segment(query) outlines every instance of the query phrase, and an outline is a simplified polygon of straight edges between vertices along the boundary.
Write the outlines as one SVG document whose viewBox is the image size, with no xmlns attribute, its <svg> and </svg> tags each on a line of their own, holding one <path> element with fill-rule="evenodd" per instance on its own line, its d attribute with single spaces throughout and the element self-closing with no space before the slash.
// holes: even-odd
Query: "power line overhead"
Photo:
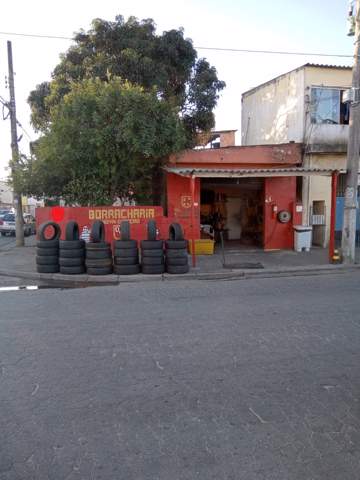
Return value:
<svg viewBox="0 0 360 480">
<path fill-rule="evenodd" d="M 353 55 L 343 54 L 337 54 L 317 52 L 306 52 L 270 50 L 235 48 L 211 47 L 199 46 L 195 46 L 195 49 L 202 50 L 236 53 L 246 53 L 265 54 L 280 55 L 307 56 L 328 57 L 349 58 L 353 58 Z M 64 40 L 71 41 L 75 39 L 72 37 L 41 34 L 36 34 L 13 32 L 0 32 L 0 35 L 15 36 L 44 39 Z"/>
</svg>

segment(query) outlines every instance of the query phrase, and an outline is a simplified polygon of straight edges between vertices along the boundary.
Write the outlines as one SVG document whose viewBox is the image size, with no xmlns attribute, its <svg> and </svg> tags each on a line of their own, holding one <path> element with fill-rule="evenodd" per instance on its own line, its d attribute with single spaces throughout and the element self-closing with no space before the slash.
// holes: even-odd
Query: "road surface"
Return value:
<svg viewBox="0 0 360 480">
<path fill-rule="evenodd" d="M 360 354 L 359 273 L 328 276 L 226 281 L 167 281 L 67 290 L 56 289 L 0 293 L 0 480 L 91 480 L 195 480 L 356 480 L 360 470 Z"/>
</svg>

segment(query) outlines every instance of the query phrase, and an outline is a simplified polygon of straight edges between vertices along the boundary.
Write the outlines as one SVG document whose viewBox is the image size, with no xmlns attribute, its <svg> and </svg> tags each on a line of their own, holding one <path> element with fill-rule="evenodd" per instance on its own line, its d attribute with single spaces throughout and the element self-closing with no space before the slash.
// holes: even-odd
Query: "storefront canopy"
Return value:
<svg viewBox="0 0 360 480">
<path fill-rule="evenodd" d="M 222 178 L 271 177 L 308 176 L 331 176 L 336 169 L 306 168 L 299 167 L 262 169 L 230 169 L 208 168 L 170 167 L 165 167 L 167 172 L 176 174 L 187 177 L 191 177 L 191 176 L 203 178 Z"/>
</svg>

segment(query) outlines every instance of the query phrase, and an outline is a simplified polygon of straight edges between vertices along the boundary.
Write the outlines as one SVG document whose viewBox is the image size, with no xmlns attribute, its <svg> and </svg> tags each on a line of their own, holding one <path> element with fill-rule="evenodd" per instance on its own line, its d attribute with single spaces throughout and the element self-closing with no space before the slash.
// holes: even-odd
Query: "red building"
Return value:
<svg viewBox="0 0 360 480">
<path fill-rule="evenodd" d="M 167 185 L 168 215 L 188 223 L 192 213 L 192 187 L 194 202 L 194 237 L 200 238 L 200 224 L 211 224 L 218 230 L 222 230 L 226 239 L 241 244 L 260 246 L 267 250 L 293 248 L 293 224 L 301 224 L 302 205 L 298 195 L 297 178 L 304 175 L 304 170 L 301 166 L 301 144 L 290 143 L 281 145 L 251 146 L 234 146 L 206 149 L 187 150 L 171 157 L 167 170 Z"/>
</svg>

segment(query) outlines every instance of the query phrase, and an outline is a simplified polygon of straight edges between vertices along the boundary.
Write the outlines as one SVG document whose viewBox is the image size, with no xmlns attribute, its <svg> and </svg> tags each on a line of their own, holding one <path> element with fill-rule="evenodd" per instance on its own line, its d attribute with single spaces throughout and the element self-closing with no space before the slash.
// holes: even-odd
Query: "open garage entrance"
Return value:
<svg viewBox="0 0 360 480">
<path fill-rule="evenodd" d="M 222 232 L 226 247 L 257 247 L 262 248 L 264 244 L 264 178 L 202 178 L 200 185 L 200 221 L 203 238 L 210 235 L 219 243 Z"/>
</svg>

